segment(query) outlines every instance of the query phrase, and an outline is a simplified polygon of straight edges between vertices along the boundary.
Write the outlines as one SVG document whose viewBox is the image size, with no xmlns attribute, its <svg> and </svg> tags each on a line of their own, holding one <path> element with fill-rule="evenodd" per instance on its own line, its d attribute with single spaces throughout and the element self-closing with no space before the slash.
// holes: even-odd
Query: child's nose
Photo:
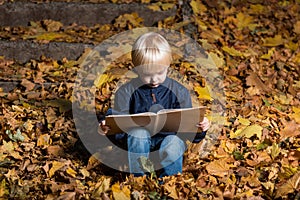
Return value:
<svg viewBox="0 0 300 200">
<path fill-rule="evenodd" d="M 151 79 L 151 83 L 156 83 L 158 79 L 157 78 L 156 76 L 152 76 Z"/>
</svg>

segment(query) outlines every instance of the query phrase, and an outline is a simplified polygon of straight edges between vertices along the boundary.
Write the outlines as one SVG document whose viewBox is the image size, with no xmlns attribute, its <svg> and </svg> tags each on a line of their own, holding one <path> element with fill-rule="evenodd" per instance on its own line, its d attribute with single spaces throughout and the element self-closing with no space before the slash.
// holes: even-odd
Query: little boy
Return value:
<svg viewBox="0 0 300 200">
<path fill-rule="evenodd" d="M 109 111 L 110 114 L 116 112 L 133 114 L 147 112 L 156 112 L 162 109 L 171 109 L 188 108 L 192 107 L 191 98 L 187 89 L 181 84 L 167 76 L 167 72 L 172 60 L 171 49 L 168 43 L 164 37 L 157 33 L 150 32 L 140 36 L 133 45 L 131 56 L 132 56 L 132 61 L 135 67 L 134 70 L 137 73 L 138 77 L 121 86 L 116 92 L 115 96 L 114 109 Z M 140 166 L 139 159 L 142 155 L 148 159 L 150 152 L 157 151 L 158 155 L 156 156 L 161 166 L 162 170 L 160 177 L 182 173 L 183 154 L 185 150 L 185 144 L 175 133 L 165 132 L 158 133 L 151 137 L 152 133 L 142 127 L 133 129 L 127 133 L 110 136 L 110 140 L 120 146 L 125 143 L 125 148 L 128 152 L 129 171 L 136 176 L 144 175 L 144 172 Z M 195 126 L 202 128 L 203 132 L 197 134 L 194 142 L 199 142 L 204 136 L 210 125 L 208 120 L 205 117 L 204 120 Z M 105 121 L 102 121 L 99 126 L 99 133 L 105 135 L 110 128 L 105 125 Z"/>
</svg>

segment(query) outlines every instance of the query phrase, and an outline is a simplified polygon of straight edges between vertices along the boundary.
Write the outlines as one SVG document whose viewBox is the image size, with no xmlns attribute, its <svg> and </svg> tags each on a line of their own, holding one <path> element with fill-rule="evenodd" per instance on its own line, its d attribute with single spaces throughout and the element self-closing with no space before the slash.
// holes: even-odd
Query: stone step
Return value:
<svg viewBox="0 0 300 200">
<path fill-rule="evenodd" d="M 40 21 L 46 19 L 50 19 L 62 22 L 65 25 L 69 25 L 73 23 L 90 26 L 97 24 L 107 24 L 112 22 L 117 17 L 126 13 L 131 13 L 135 12 L 139 14 L 140 17 L 144 19 L 144 26 L 151 26 L 157 22 L 169 16 L 172 16 L 176 14 L 176 8 L 165 11 L 154 11 L 148 8 L 146 4 L 140 4 L 136 3 L 124 4 L 102 3 L 98 4 L 93 3 L 71 2 L 53 2 L 43 3 L 21 2 L 8 2 L 0 5 L 0 26 L 26 26 L 31 21 Z"/>
<path fill-rule="evenodd" d="M 20 2 L 7 2 L 0 5 L 0 26 L 27 26 L 30 21 L 40 21 L 45 19 L 49 19 L 62 22 L 65 25 L 69 25 L 75 23 L 78 25 L 92 26 L 96 24 L 107 24 L 112 23 L 114 19 L 123 14 L 136 12 L 144 21 L 144 26 L 152 26 L 159 21 L 171 16 L 176 15 L 176 7 L 166 11 L 154 11 L 148 8 L 146 4 L 140 4 L 136 3 L 124 4 L 100 3 L 99 4 L 78 2 L 50 2 L 46 3 Z M 70 60 L 75 60 L 82 54 L 85 48 L 93 48 L 94 46 L 89 44 L 58 42 L 51 42 L 47 44 L 42 44 L 31 41 L 21 40 L 13 41 L 1 40 L 0 38 L 0 56 L 3 56 L 8 59 L 12 59 L 18 62 L 23 63 L 33 59 L 38 60 L 42 55 L 53 59 L 60 60 L 65 57 Z"/>
<path fill-rule="evenodd" d="M 7 59 L 11 59 L 16 61 L 20 63 L 24 63 L 30 61 L 31 59 L 38 60 L 43 56 L 57 60 L 61 60 L 66 57 L 68 60 L 75 60 L 80 57 L 86 48 L 93 48 L 95 45 L 88 44 L 76 43 L 56 42 L 52 42 L 45 44 L 36 43 L 31 41 L 6 41 L 0 40 L 0 56 L 4 56 Z"/>
</svg>

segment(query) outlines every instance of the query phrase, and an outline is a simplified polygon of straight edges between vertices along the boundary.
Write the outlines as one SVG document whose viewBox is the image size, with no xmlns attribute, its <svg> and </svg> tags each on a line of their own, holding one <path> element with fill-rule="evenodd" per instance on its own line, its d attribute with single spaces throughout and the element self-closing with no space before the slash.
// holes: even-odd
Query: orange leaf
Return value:
<svg viewBox="0 0 300 200">
<path fill-rule="evenodd" d="M 298 124 L 294 121 L 289 121 L 291 122 L 286 123 L 284 129 L 280 131 L 281 139 L 283 140 L 289 137 L 294 137 L 300 135 L 300 125 Z"/>
</svg>

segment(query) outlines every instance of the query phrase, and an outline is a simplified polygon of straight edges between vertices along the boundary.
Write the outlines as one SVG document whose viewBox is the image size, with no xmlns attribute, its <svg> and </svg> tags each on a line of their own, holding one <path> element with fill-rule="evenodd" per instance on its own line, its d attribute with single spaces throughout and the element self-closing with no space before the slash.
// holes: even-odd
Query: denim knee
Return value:
<svg viewBox="0 0 300 200">
<path fill-rule="evenodd" d="M 128 130 L 128 134 L 127 132 L 128 136 L 133 137 L 139 139 L 146 139 L 150 138 L 150 133 L 147 129 L 143 128 L 135 128 L 131 129 L 129 132 Z"/>
<path fill-rule="evenodd" d="M 181 157 L 184 154 L 185 150 L 185 144 L 180 138 L 175 135 L 168 135 L 170 136 L 166 136 L 164 140 L 162 142 L 160 149 L 160 156 L 163 157 L 168 157 L 169 159 L 174 161 Z"/>
</svg>

